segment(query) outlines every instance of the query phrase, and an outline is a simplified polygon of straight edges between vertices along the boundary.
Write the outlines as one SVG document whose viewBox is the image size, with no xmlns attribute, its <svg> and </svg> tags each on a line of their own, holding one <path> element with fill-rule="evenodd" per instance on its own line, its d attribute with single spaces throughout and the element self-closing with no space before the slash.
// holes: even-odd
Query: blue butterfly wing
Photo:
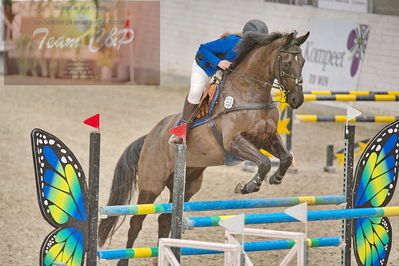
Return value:
<svg viewBox="0 0 399 266">
<path fill-rule="evenodd" d="M 88 225 L 88 219 L 86 211 L 88 208 L 87 190 L 85 176 L 81 166 L 72 152 L 63 142 L 53 135 L 40 129 L 34 129 L 31 134 L 33 157 L 36 176 L 36 183 L 39 205 L 42 215 L 56 230 L 49 234 L 43 243 L 41 253 L 41 265 L 46 265 L 53 259 L 61 259 L 64 261 L 68 258 L 68 265 L 74 261 L 81 261 L 80 257 L 83 259 L 86 248 Z M 73 254 L 71 258 L 67 256 Z"/>
<path fill-rule="evenodd" d="M 354 249 L 355 257 L 359 265 L 387 265 L 389 254 L 391 249 L 392 239 L 392 229 L 388 218 L 384 217 L 375 217 L 373 218 L 363 218 L 354 220 Z"/>
<path fill-rule="evenodd" d="M 384 207 L 389 203 L 394 193 L 398 177 L 399 165 L 399 121 L 396 121 L 380 131 L 368 145 L 359 160 L 355 174 L 355 184 L 353 194 L 353 208 Z M 377 217 L 373 218 L 367 218 L 355 219 L 353 222 L 354 233 L 353 233 L 355 257 L 359 265 L 386 265 L 391 247 L 392 239 L 392 232 L 389 220 L 385 217 Z"/>
<path fill-rule="evenodd" d="M 77 266 L 83 265 L 84 255 L 84 235 L 81 230 L 76 228 L 71 227 L 69 228 L 57 229 L 50 233 L 45 240 L 42 245 L 41 250 L 41 264 L 47 266 L 53 265 L 55 262 L 60 263 L 64 263 L 69 266 Z"/>
</svg>

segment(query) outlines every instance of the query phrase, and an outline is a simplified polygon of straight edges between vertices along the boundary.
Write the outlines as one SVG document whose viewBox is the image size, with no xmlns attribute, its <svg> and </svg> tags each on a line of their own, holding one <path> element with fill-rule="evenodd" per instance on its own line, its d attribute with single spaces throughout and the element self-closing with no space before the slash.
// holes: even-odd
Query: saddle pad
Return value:
<svg viewBox="0 0 399 266">
<path fill-rule="evenodd" d="M 215 90 L 213 97 L 209 105 L 209 107 L 206 113 L 206 115 L 200 118 L 195 117 L 192 123 L 190 128 L 194 128 L 201 125 L 206 123 L 212 115 L 215 105 L 216 107 L 217 100 L 219 96 L 220 90 L 220 86 L 218 85 Z M 176 126 L 178 126 L 182 124 L 182 120 L 181 119 L 177 122 Z"/>
<path fill-rule="evenodd" d="M 203 124 L 207 122 L 212 115 L 213 110 L 216 105 L 217 100 L 219 96 L 220 91 L 220 87 L 221 86 L 217 85 L 216 86 L 213 97 L 209 104 L 209 107 L 204 117 L 198 118 L 196 117 L 192 123 L 190 128 L 194 128 Z"/>
</svg>

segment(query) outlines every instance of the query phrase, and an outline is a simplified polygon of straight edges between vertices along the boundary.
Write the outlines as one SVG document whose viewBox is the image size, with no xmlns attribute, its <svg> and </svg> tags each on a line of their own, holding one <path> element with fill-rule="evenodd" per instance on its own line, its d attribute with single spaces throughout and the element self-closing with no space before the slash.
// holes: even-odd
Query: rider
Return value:
<svg viewBox="0 0 399 266">
<path fill-rule="evenodd" d="M 223 34 L 220 39 L 207 43 L 201 44 L 198 50 L 194 61 L 192 67 L 190 86 L 189 92 L 185 102 L 182 114 L 182 122 L 186 124 L 186 136 L 188 136 L 193 118 L 193 113 L 200 102 L 200 99 L 204 90 L 212 75 L 214 75 L 219 69 L 226 70 L 231 66 L 232 62 L 237 55 L 235 48 L 237 44 L 241 39 L 242 35 L 250 31 L 256 31 L 268 34 L 268 28 L 264 21 L 254 19 L 249 21 L 244 25 L 242 33 L 234 34 Z M 179 137 L 175 135 L 172 135 L 169 141 L 170 144 L 181 144 L 183 140 Z"/>
</svg>

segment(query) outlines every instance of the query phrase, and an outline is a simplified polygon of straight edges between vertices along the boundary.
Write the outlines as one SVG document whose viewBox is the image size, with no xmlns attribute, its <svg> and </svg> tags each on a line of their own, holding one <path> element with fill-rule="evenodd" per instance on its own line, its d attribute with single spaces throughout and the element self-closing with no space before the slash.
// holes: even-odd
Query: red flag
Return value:
<svg viewBox="0 0 399 266">
<path fill-rule="evenodd" d="M 183 123 L 182 125 L 175 127 L 169 130 L 169 132 L 183 139 L 185 143 L 186 137 L 186 123 Z"/>
<path fill-rule="evenodd" d="M 100 114 L 97 114 L 93 116 L 88 118 L 82 122 L 85 124 L 91 126 L 98 129 L 99 131 L 100 127 Z"/>
</svg>

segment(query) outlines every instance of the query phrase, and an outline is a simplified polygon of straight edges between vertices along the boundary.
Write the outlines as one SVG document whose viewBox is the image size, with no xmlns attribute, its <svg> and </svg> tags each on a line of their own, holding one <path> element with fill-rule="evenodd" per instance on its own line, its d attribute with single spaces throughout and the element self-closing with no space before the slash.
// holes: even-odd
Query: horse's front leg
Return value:
<svg viewBox="0 0 399 266">
<path fill-rule="evenodd" d="M 276 132 L 273 136 L 270 141 L 265 147 L 267 151 L 280 160 L 279 168 L 276 171 L 269 179 L 269 183 L 272 184 L 280 184 L 286 172 L 291 165 L 293 158 L 292 154 L 288 151 L 286 147 L 278 133 Z"/>
<path fill-rule="evenodd" d="M 238 184 L 235 190 L 236 193 L 246 194 L 255 192 L 259 191 L 261 185 L 267 174 L 271 168 L 271 162 L 269 158 L 258 151 L 258 149 L 249 141 L 240 134 L 233 138 L 230 147 L 230 151 L 241 157 L 241 158 L 255 162 L 258 166 L 258 171 L 252 179 L 248 183 L 242 182 Z"/>
</svg>

